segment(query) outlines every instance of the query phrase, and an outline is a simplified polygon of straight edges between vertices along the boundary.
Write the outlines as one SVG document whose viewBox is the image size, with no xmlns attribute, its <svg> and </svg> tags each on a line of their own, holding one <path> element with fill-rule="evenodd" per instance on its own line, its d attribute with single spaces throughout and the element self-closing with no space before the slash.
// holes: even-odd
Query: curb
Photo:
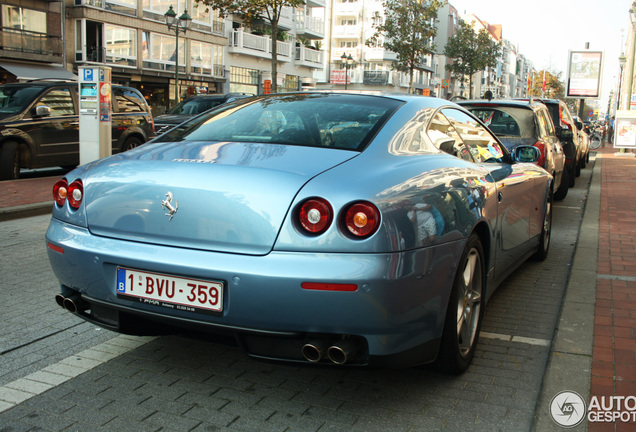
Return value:
<svg viewBox="0 0 636 432">
<path fill-rule="evenodd" d="M 601 153 L 596 153 L 589 190 L 579 231 L 579 236 L 558 323 L 553 340 L 544 377 L 536 407 L 532 431 L 554 430 L 559 427 L 550 417 L 550 405 L 553 398 L 559 393 L 565 391 L 575 391 L 586 401 L 590 401 L 590 393 L 595 315 L 597 269 L 598 265 L 598 244 L 600 209 L 601 175 Z M 579 426 L 569 429 L 575 431 L 587 431 L 587 421 L 583 421 Z"/>
<path fill-rule="evenodd" d="M 4 221 L 17 219 L 27 217 L 43 215 L 51 213 L 53 204 L 53 201 L 49 202 L 37 203 L 1 208 L 0 209 L 0 221 Z"/>
</svg>

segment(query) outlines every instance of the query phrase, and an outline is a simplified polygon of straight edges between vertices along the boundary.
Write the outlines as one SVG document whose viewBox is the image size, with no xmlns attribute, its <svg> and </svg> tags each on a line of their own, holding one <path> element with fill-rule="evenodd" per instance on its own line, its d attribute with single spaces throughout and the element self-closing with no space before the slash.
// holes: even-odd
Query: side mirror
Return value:
<svg viewBox="0 0 636 432">
<path fill-rule="evenodd" d="M 539 160 L 541 155 L 539 149 L 533 146 L 528 146 L 522 145 L 524 146 L 519 146 L 514 149 L 513 153 L 513 157 L 514 161 L 518 162 L 529 163 L 535 163 Z"/>
<path fill-rule="evenodd" d="M 562 127 L 557 130 L 557 134 L 558 138 L 562 140 L 567 139 L 572 139 L 573 137 L 573 131 L 566 127 Z"/>
<path fill-rule="evenodd" d="M 35 110 L 35 115 L 38 117 L 45 117 L 50 116 L 51 112 L 50 106 L 46 106 L 42 105 L 41 106 L 37 106 Z"/>
<path fill-rule="evenodd" d="M 582 122 L 578 121 L 575 121 L 575 126 L 576 124 L 577 129 L 581 130 L 583 129 L 583 125 Z"/>
</svg>

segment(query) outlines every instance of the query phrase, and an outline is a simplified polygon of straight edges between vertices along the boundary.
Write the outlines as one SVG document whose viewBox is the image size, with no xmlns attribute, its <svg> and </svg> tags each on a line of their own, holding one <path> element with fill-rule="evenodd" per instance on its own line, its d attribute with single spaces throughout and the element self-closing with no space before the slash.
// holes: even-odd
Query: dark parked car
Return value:
<svg viewBox="0 0 636 432">
<path fill-rule="evenodd" d="M 39 80 L 29 82 L 0 85 L 0 180 L 19 178 L 20 168 L 39 168 L 55 166 L 74 167 L 79 164 L 79 134 L 78 83 L 74 81 L 62 82 L 58 81 Z M 112 152 L 116 153 L 133 148 L 154 137 L 154 128 L 152 116 L 144 98 L 135 88 L 112 85 Z"/>
<path fill-rule="evenodd" d="M 531 255 L 540 260 L 547 257 L 551 236 L 552 176 L 535 164 L 540 155 L 537 147 L 519 146 L 512 153 L 470 113 L 454 103 L 433 97 L 329 92 L 264 95 L 230 103 L 189 120 L 154 139 L 150 146 L 121 153 L 77 168 L 55 184 L 53 215 L 46 235 L 49 260 L 61 287 L 55 301 L 72 313 L 114 331 L 137 334 L 182 331 L 232 335 L 252 358 L 335 365 L 414 365 L 436 361 L 441 368 L 453 372 L 464 372 L 474 356 L 485 306 L 498 285 Z M 324 130 L 334 131 L 330 140 Z"/>
<path fill-rule="evenodd" d="M 577 132 L 579 136 L 579 140 L 581 148 L 581 156 L 579 161 L 579 165 L 580 169 L 584 169 L 589 161 L 590 143 L 590 138 L 589 133 L 584 122 L 577 116 L 573 116 L 573 119 L 577 128 Z"/>
<path fill-rule="evenodd" d="M 566 197 L 569 186 L 568 173 L 565 169 L 565 155 L 546 105 L 540 102 L 532 101 L 504 100 L 478 100 L 474 101 L 459 101 L 458 103 L 482 120 L 487 127 L 495 134 L 511 153 L 519 145 L 530 145 L 539 149 L 541 156 L 537 164 L 554 176 L 554 199 L 561 200 Z"/>
<path fill-rule="evenodd" d="M 557 135 L 561 141 L 566 157 L 566 168 L 568 171 L 569 187 L 574 187 L 576 178 L 580 175 L 580 161 L 583 156 L 583 146 L 580 142 L 581 139 L 579 135 L 573 118 L 567 105 L 562 101 L 558 99 L 539 99 L 535 99 L 545 104 L 548 108 L 557 132 Z"/>
<path fill-rule="evenodd" d="M 200 114 L 225 103 L 231 102 L 235 100 L 248 97 L 253 95 L 242 93 L 230 93 L 226 94 L 210 94 L 193 96 L 184 100 L 171 109 L 166 114 L 160 115 L 155 117 L 155 129 L 158 134 L 162 134 L 177 125 L 192 117 Z"/>
</svg>

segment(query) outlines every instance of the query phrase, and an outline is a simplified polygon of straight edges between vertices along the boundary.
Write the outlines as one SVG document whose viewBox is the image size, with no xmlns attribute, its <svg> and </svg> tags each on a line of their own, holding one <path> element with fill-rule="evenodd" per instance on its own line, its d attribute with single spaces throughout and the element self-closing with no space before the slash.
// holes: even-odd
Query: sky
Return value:
<svg viewBox="0 0 636 432">
<path fill-rule="evenodd" d="M 493 24 L 502 24 L 502 37 L 518 46 L 519 52 L 532 62 L 535 69 L 562 72 L 562 79 L 566 78 L 568 55 L 569 50 L 584 50 L 589 42 L 589 50 L 605 52 L 603 70 L 601 109 L 607 109 L 610 90 L 617 90 L 620 71 L 618 59 L 625 50 L 625 42 L 629 34 L 630 18 L 629 9 L 633 0 L 453 0 L 448 0 L 450 4 L 456 8 L 460 16 L 466 13 L 475 15 L 481 20 Z"/>
</svg>

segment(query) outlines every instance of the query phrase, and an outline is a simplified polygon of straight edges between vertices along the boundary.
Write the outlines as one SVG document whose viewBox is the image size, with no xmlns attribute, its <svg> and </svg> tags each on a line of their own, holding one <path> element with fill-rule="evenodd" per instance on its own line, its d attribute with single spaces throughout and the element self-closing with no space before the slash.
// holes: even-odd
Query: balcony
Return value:
<svg viewBox="0 0 636 432">
<path fill-rule="evenodd" d="M 332 38 L 359 38 L 361 35 L 361 29 L 362 29 L 361 25 L 357 24 L 358 25 L 337 25 L 333 26 L 333 31 Z"/>
<path fill-rule="evenodd" d="M 295 27 L 294 20 L 294 16 L 295 10 L 290 7 L 286 6 L 281 9 L 280 17 L 278 24 L 279 28 L 283 30 L 290 30 Z"/>
<path fill-rule="evenodd" d="M 332 48 L 331 55 L 331 62 L 341 62 L 341 58 L 343 54 L 347 56 L 351 55 L 355 62 L 360 62 L 360 56 L 361 52 L 359 47 L 353 48 L 341 47 L 336 48 Z"/>
<path fill-rule="evenodd" d="M 309 67 L 313 68 L 322 69 L 323 67 L 323 51 L 321 51 L 305 47 L 306 46 L 300 46 L 296 48 L 296 65 Z"/>
<path fill-rule="evenodd" d="M 262 36 L 246 33 L 241 29 L 231 30 L 229 37 L 229 41 L 228 52 L 231 53 L 249 55 L 257 57 L 271 59 L 271 38 L 268 36 Z M 277 41 L 277 61 L 290 62 L 292 53 L 292 43 Z"/>
<path fill-rule="evenodd" d="M 53 36 L 46 34 L 15 29 L 4 27 L 0 27 L 0 50 L 13 51 L 21 53 L 38 54 L 56 58 L 57 61 L 63 54 L 63 45 L 61 36 Z"/>
<path fill-rule="evenodd" d="M 317 18 L 305 15 L 298 15 L 297 18 L 296 34 L 305 36 L 306 38 L 313 39 L 323 39 L 325 35 L 325 27 L 324 20 Z"/>
<path fill-rule="evenodd" d="M 365 47 L 364 50 L 365 61 L 374 61 L 378 62 L 387 61 L 393 61 L 397 60 L 397 54 L 380 47 Z"/>
<path fill-rule="evenodd" d="M 361 4 L 358 2 L 345 2 L 347 3 L 336 2 L 334 6 L 334 14 L 337 16 L 356 16 L 356 17 L 360 14 L 361 8 Z"/>
</svg>

